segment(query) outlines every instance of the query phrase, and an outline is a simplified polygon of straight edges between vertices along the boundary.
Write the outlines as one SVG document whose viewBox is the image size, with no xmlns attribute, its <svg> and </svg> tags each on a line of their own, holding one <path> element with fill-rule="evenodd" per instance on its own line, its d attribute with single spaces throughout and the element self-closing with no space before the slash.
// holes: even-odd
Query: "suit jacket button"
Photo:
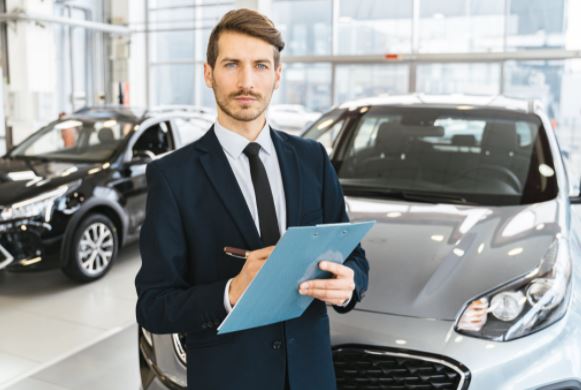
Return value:
<svg viewBox="0 0 581 390">
<path fill-rule="evenodd" d="M 281 348 L 282 344 L 282 342 L 278 340 L 277 340 L 273 342 L 272 347 L 275 350 L 279 350 Z"/>
<path fill-rule="evenodd" d="M 206 329 L 207 327 L 207 323 L 204 323 L 201 325 L 202 329 Z"/>
</svg>

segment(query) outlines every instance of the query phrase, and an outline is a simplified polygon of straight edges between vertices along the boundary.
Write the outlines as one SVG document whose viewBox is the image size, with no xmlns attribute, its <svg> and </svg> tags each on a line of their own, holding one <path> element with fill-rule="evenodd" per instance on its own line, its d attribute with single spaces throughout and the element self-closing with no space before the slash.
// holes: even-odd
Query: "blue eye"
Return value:
<svg viewBox="0 0 581 390">
<path fill-rule="evenodd" d="M 258 64 L 257 66 L 259 70 L 265 70 L 269 68 L 264 64 Z"/>
<path fill-rule="evenodd" d="M 227 68 L 234 68 L 236 65 L 236 63 L 226 63 L 225 66 Z"/>
</svg>

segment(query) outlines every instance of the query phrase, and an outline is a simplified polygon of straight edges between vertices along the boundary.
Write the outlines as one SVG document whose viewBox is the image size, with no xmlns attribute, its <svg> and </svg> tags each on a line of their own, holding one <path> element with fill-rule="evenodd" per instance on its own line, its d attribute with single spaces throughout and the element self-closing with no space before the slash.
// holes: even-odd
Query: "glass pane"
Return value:
<svg viewBox="0 0 581 390">
<path fill-rule="evenodd" d="M 39 157 L 68 160 L 95 161 L 102 161 L 110 157 L 133 128 L 134 123 L 118 121 L 114 119 L 99 120 L 94 122 L 71 119 L 67 119 L 48 126 L 37 132 L 33 136 L 17 146 L 12 152 L 12 156 Z"/>
<path fill-rule="evenodd" d="M 151 33 L 150 37 L 151 62 L 165 61 L 194 61 L 194 49 L 195 31 L 190 31 L 162 32 Z"/>
<path fill-rule="evenodd" d="M 565 45 L 565 37 L 564 33 L 566 25 L 565 19 L 566 13 L 565 0 L 511 0 L 508 20 L 507 43 L 507 49 L 521 50 L 545 48 L 563 48 Z"/>
<path fill-rule="evenodd" d="M 152 105 L 179 104 L 194 104 L 194 65 L 156 65 L 151 67 L 151 98 L 150 100 Z"/>
<path fill-rule="evenodd" d="M 369 54 L 395 52 L 411 52 L 412 12 L 412 2 L 403 2 L 395 0 L 361 0 L 355 2 L 351 0 L 341 0 L 339 10 L 337 49 L 339 54 Z"/>
<path fill-rule="evenodd" d="M 578 187 L 581 180 L 581 123 L 581 60 L 569 60 L 565 61 L 513 61 L 505 63 L 505 77 L 504 86 L 506 95 L 526 99 L 536 99 L 540 101 L 554 128 L 565 156 L 566 162 L 569 166 L 572 184 Z"/>
<path fill-rule="evenodd" d="M 336 81 L 335 102 L 339 104 L 353 99 L 376 96 L 382 94 L 403 94 L 408 92 L 408 79 L 409 69 L 407 65 L 341 65 L 336 67 Z"/>
<path fill-rule="evenodd" d="M 463 52 L 502 51 L 503 45 L 505 0 L 489 0 L 485 1 L 471 0 L 420 0 L 419 38 L 419 52 Z"/>
<path fill-rule="evenodd" d="M 197 24 L 197 28 L 199 33 L 199 44 L 196 53 L 199 60 L 205 61 L 206 57 L 206 53 L 209 37 L 213 28 L 217 24 L 224 14 L 234 8 L 234 3 L 231 5 L 209 6 L 201 7 L 198 12 L 199 20 Z M 220 2 L 220 4 L 224 4 L 226 2 Z M 207 0 L 206 3 L 210 3 Z"/>
<path fill-rule="evenodd" d="M 273 0 L 272 7 L 272 18 L 277 27 L 282 33 L 286 46 L 283 52 L 284 55 L 321 55 L 330 54 L 331 50 L 331 32 L 332 4 L 331 0 L 307 0 L 301 1 L 279 0 Z"/>
<path fill-rule="evenodd" d="M 417 66 L 417 92 L 436 94 L 442 94 L 459 93 L 479 95 L 497 95 L 500 91 L 500 64 L 423 64 Z"/>
<path fill-rule="evenodd" d="M 546 135 L 538 117 L 528 114 L 505 111 L 472 110 L 468 113 L 455 109 L 408 107 L 373 107 L 363 115 L 351 132 L 345 148 L 334 159 L 341 162 L 337 173 L 349 190 L 372 191 L 384 191 L 385 195 L 408 200 L 414 196 L 435 200 L 442 196 L 449 196 L 450 201 L 500 205 L 534 203 L 554 198 L 557 193 L 557 184 L 553 160 Z M 532 141 L 521 146 L 518 133 L 526 133 Z"/>
<path fill-rule="evenodd" d="M 327 110 L 332 105 L 331 98 L 331 64 L 289 64 L 283 67 L 281 86 L 274 94 L 273 99 L 273 104 L 300 104 L 314 111 L 323 112 Z"/>
</svg>

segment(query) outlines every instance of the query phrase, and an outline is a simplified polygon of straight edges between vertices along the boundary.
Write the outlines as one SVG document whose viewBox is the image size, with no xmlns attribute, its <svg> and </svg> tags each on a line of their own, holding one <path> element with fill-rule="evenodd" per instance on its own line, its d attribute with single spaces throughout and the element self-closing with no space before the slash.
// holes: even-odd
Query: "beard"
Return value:
<svg viewBox="0 0 581 390">
<path fill-rule="evenodd" d="M 274 89 L 267 98 L 250 90 L 240 90 L 234 93 L 225 96 L 220 93 L 214 85 L 212 88 L 214 92 L 216 103 L 222 111 L 233 119 L 244 122 L 249 122 L 255 120 L 263 114 L 267 108 L 273 93 Z M 250 96 L 256 100 L 250 104 L 241 104 L 234 99 L 240 96 Z"/>
</svg>

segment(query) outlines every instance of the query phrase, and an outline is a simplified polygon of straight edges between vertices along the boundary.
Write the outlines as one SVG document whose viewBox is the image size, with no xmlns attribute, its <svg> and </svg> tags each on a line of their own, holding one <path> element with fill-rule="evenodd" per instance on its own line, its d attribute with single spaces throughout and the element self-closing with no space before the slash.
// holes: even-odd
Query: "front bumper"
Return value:
<svg viewBox="0 0 581 390">
<path fill-rule="evenodd" d="M 62 239 L 62 235 L 54 235 L 52 227 L 48 224 L 33 220 L 27 219 L 24 220 L 0 223 L 0 269 L 6 269 L 10 271 L 39 270 L 56 268 L 60 266 L 60 255 Z"/>
<path fill-rule="evenodd" d="M 581 385 L 581 330 L 575 325 L 580 323 L 581 317 L 572 306 L 566 316 L 555 324 L 543 330 L 523 338 L 507 342 L 497 342 L 464 336 L 454 332 L 454 322 L 405 317 L 354 310 L 344 315 L 331 312 L 331 334 L 334 348 L 353 344 L 378 347 L 406 352 L 416 356 L 438 355 L 459 363 L 468 370 L 470 381 L 469 390 L 540 389 L 553 384 L 569 381 L 575 385 Z M 573 389 L 577 387 L 563 387 L 555 387 L 555 389 Z"/>
</svg>

